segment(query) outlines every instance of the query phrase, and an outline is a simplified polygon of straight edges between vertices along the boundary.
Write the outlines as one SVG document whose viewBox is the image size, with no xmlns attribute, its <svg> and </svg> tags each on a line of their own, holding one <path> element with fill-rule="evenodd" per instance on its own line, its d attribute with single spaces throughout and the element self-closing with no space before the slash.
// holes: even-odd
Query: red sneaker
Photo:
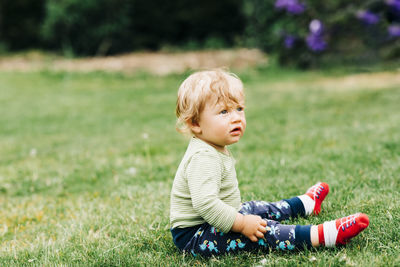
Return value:
<svg viewBox="0 0 400 267">
<path fill-rule="evenodd" d="M 367 215 L 362 213 L 359 213 L 351 215 L 336 220 L 336 228 L 338 232 L 336 240 L 336 245 L 340 244 L 342 245 L 346 244 L 349 240 L 357 235 L 366 228 L 368 227 L 369 223 L 369 219 Z"/>
<path fill-rule="evenodd" d="M 315 201 L 314 211 L 312 212 L 316 215 L 318 215 L 320 213 L 321 209 L 321 205 L 323 201 L 329 192 L 329 186 L 327 183 L 319 182 L 307 190 L 306 195 L 308 195 L 311 199 Z"/>
</svg>

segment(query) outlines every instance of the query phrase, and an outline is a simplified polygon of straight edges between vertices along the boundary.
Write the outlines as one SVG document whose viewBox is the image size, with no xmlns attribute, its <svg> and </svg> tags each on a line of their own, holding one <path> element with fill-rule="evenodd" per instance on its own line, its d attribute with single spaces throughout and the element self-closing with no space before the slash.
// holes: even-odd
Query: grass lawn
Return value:
<svg viewBox="0 0 400 267">
<path fill-rule="evenodd" d="M 99 73 L 33 72 L 24 73 L 0 72 L 0 266 L 20 265 L 143 266 L 253 266 L 257 265 L 370 266 L 400 266 L 400 83 L 390 78 L 400 74 L 392 73 L 386 78 L 374 73 L 357 76 L 349 83 L 344 71 L 316 72 L 287 71 L 274 68 L 248 70 L 238 73 L 245 83 L 247 99 L 247 132 L 241 141 L 230 148 L 238 161 L 236 167 L 243 201 L 258 199 L 273 201 L 303 193 L 311 185 L 320 180 L 330 183 L 331 192 L 325 201 L 320 216 L 297 219 L 292 223 L 315 224 L 360 211 L 370 215 L 370 227 L 346 247 L 335 249 L 316 249 L 292 253 L 279 252 L 243 254 L 205 259 L 183 256 L 173 245 L 169 230 L 169 193 L 176 169 L 186 148 L 187 141 L 175 131 L 174 108 L 177 88 L 186 75 L 174 75 L 159 77 L 143 74 L 128 75 Z"/>
</svg>

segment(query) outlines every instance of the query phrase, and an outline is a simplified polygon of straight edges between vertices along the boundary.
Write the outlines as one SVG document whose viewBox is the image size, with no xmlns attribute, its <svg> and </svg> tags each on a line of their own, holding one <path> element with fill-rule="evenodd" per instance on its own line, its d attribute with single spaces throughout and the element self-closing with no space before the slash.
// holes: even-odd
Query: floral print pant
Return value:
<svg viewBox="0 0 400 267">
<path fill-rule="evenodd" d="M 195 256 L 200 255 L 204 256 L 219 255 L 227 253 L 235 253 L 239 251 L 252 251 L 262 249 L 293 250 L 295 247 L 295 229 L 296 225 L 284 225 L 279 223 L 279 221 L 286 220 L 292 216 L 292 212 L 288 202 L 283 200 L 275 203 L 270 203 L 263 201 L 251 201 L 243 203 L 239 212 L 244 215 L 248 214 L 259 215 L 268 223 L 266 227 L 267 231 L 263 239 L 259 239 L 258 242 L 253 242 L 245 236 L 239 233 L 233 232 L 224 233 L 212 226 L 206 223 L 202 225 L 191 239 L 185 246 L 184 251 L 190 253 Z"/>
</svg>

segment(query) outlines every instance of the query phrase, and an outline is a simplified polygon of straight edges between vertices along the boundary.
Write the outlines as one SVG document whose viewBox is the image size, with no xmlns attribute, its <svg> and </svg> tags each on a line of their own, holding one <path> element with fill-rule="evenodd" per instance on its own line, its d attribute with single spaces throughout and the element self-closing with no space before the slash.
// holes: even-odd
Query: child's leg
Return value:
<svg viewBox="0 0 400 267">
<path fill-rule="evenodd" d="M 329 192 L 329 186 L 325 183 L 318 183 L 313 186 L 307 190 L 307 192 L 303 195 L 289 199 L 287 199 L 272 203 L 270 203 L 263 201 L 251 201 L 243 203 L 240 212 L 243 214 L 251 214 L 258 215 L 263 218 L 275 220 L 279 221 L 286 220 L 292 217 L 303 216 L 312 214 L 318 214 L 321 208 L 321 204 L 324 199 Z"/>
<path fill-rule="evenodd" d="M 253 242 L 245 236 L 239 233 L 233 232 L 224 233 L 208 224 L 204 224 L 197 232 L 185 247 L 183 251 L 190 253 L 195 256 L 199 255 L 206 257 L 213 255 L 220 255 L 228 253 L 236 253 L 240 251 L 254 251 L 262 249 L 268 250 L 270 248 L 279 250 L 292 250 L 297 246 L 302 247 L 305 242 L 300 239 L 296 236 L 297 232 L 296 231 L 297 227 L 304 227 L 306 234 L 303 234 L 308 240 L 309 245 L 311 246 L 310 237 L 310 226 L 283 225 L 276 221 L 267 220 L 267 232 L 265 235 L 264 239 L 259 239 L 258 242 Z M 296 237 L 301 243 L 296 242 Z"/>
<path fill-rule="evenodd" d="M 250 251 L 275 249 L 278 250 L 288 250 L 301 249 L 305 246 L 309 247 L 323 245 L 330 247 L 347 243 L 352 238 L 356 236 L 368 226 L 369 222 L 367 215 L 358 213 L 316 226 L 306 225 L 308 226 L 298 225 L 283 225 L 276 221 L 266 220 L 267 224 L 267 231 L 263 239 L 259 239 L 258 242 L 253 242 L 243 235 L 235 232 L 222 233 L 217 229 L 208 224 L 203 224 L 185 247 L 184 251 L 190 253 L 195 256 L 200 255 L 205 257 L 213 255 L 221 255 L 227 253 L 236 253 L 242 251 Z"/>
<path fill-rule="evenodd" d="M 271 203 L 264 201 L 251 201 L 243 203 L 239 212 L 244 215 L 252 214 L 257 215 L 264 219 L 280 221 L 286 220 L 292 217 L 296 217 L 293 214 L 292 209 L 288 202 L 284 200 L 279 201 Z"/>
</svg>

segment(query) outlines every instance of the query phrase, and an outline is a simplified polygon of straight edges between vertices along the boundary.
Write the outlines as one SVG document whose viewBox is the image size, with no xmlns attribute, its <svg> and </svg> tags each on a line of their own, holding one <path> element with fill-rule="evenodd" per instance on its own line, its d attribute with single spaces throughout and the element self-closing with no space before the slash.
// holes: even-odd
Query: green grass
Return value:
<svg viewBox="0 0 400 267">
<path fill-rule="evenodd" d="M 175 131 L 174 107 L 177 88 L 186 75 L 156 77 L 146 74 L 127 75 L 98 73 L 87 74 L 43 72 L 20 73 L 0 72 L 0 266 L 19 265 L 144 266 L 245 266 L 260 265 L 262 260 L 267 259 L 265 265 L 362 266 L 400 266 L 400 260 L 400 84 L 387 86 L 384 80 L 380 88 L 364 88 L 357 86 L 344 90 L 335 82 L 345 75 L 343 71 L 317 72 L 301 72 L 269 68 L 238 73 L 246 85 L 248 127 L 244 138 L 231 148 L 237 160 L 237 172 L 243 201 L 258 199 L 273 201 L 303 193 L 310 185 L 319 180 L 329 182 L 332 191 L 324 203 L 321 216 L 298 219 L 292 223 L 315 224 L 359 211 L 370 215 L 370 227 L 346 247 L 335 249 L 320 249 L 289 253 L 280 252 L 243 254 L 205 259 L 183 256 L 173 245 L 169 230 L 169 194 L 175 171 L 186 148 L 187 141 Z M 330 78 L 331 86 L 320 88 L 318 81 Z"/>
</svg>

